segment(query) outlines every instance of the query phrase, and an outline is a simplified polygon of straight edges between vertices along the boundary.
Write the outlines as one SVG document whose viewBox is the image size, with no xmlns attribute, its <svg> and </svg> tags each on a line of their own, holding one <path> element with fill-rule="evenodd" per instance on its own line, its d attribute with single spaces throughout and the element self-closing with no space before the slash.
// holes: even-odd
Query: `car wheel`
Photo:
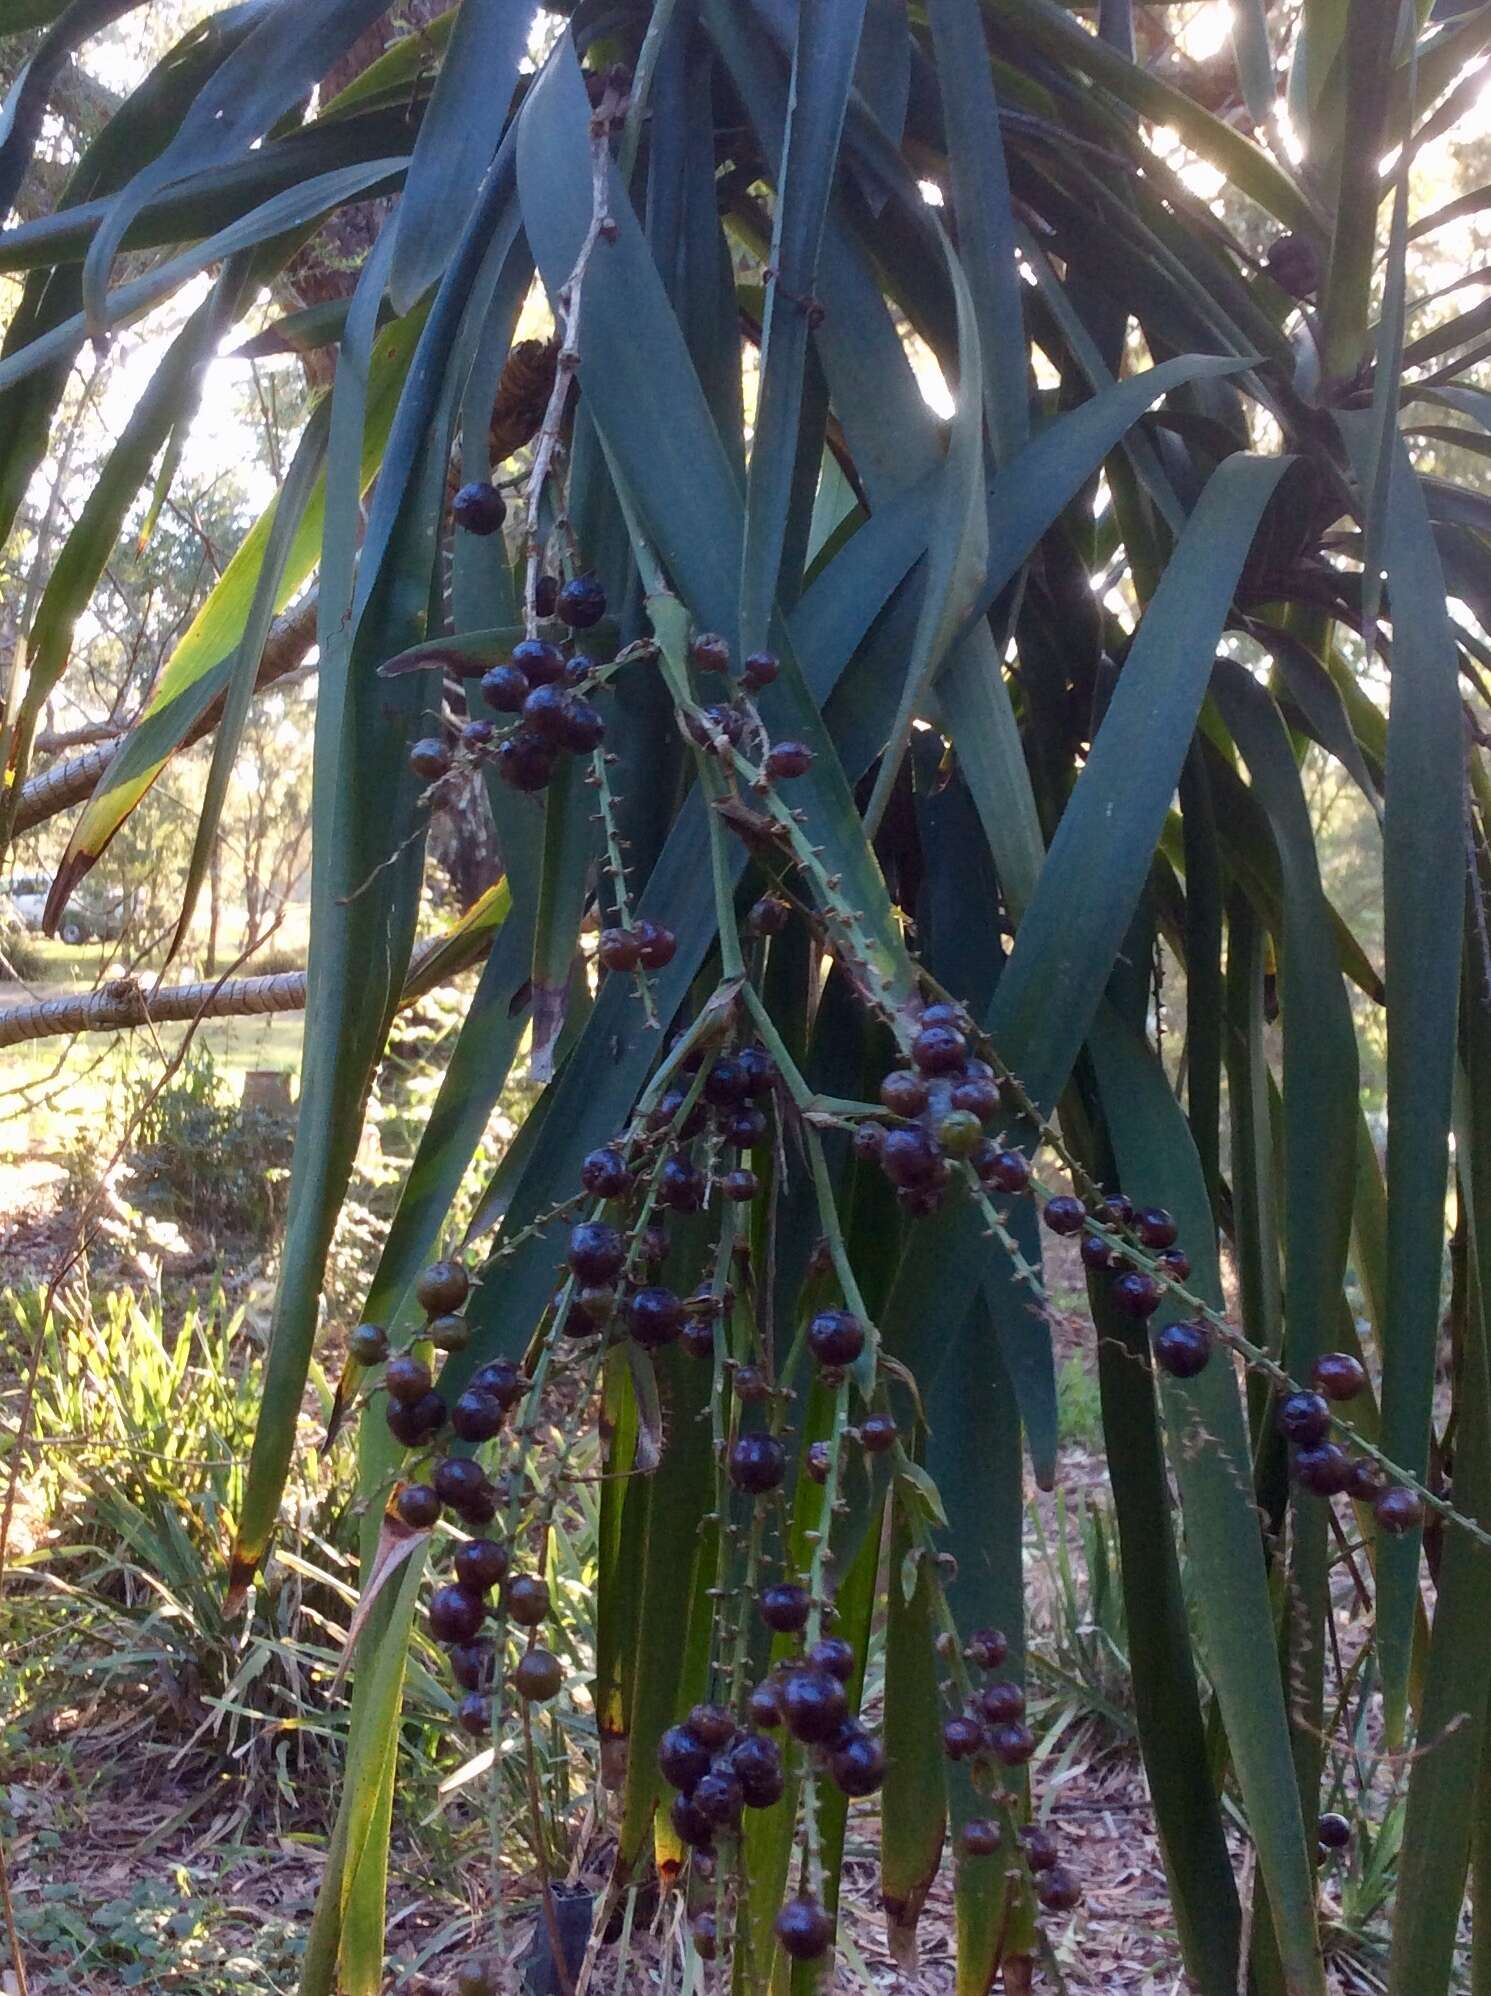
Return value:
<svg viewBox="0 0 1491 1996">
<path fill-rule="evenodd" d="M 87 931 L 83 922 L 75 916 L 70 916 L 63 919 L 60 931 L 62 941 L 69 946 L 78 946 L 87 941 Z"/>
</svg>

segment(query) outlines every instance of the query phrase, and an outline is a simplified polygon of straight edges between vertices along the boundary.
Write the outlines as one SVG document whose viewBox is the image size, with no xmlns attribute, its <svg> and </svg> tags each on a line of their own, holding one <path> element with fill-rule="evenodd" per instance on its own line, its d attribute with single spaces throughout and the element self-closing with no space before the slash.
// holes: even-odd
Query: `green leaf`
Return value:
<svg viewBox="0 0 1491 1996">
<path fill-rule="evenodd" d="M 285 190 L 189 249 L 116 288 L 98 305 L 103 317 L 95 337 L 101 339 L 139 316 L 195 275 L 239 251 L 276 238 L 398 178 L 407 162 L 401 157 L 387 157 L 321 174 Z M 54 362 L 71 360 L 90 333 L 84 313 L 72 315 L 0 362 L 0 390 L 6 389 Z"/>
<path fill-rule="evenodd" d="M 1232 10 L 1231 37 L 1238 76 L 1254 126 L 1261 132 L 1268 131 L 1276 112 L 1277 102 L 1273 55 L 1270 45 L 1266 0 L 1239 0 Z"/>
<path fill-rule="evenodd" d="M 1049 1103 L 1063 1084 L 1097 1006 L 1148 870 L 1191 737 L 1236 582 L 1264 507 L 1288 461 L 1237 455 L 1215 472 L 1140 624 L 1110 705 L 1055 836 L 989 1015 L 989 1029 L 1000 1051 L 1037 1103 Z"/>
<path fill-rule="evenodd" d="M 1085 32 L 1052 0 L 981 0 L 985 11 L 994 21 L 1006 23 L 1059 64 L 1068 64 L 1157 124 L 1173 128 L 1189 146 L 1286 227 L 1321 241 L 1325 230 L 1307 195 L 1265 153 L 1182 91 Z"/>
<path fill-rule="evenodd" d="M 1389 1980 L 1391 1996 L 1454 1986 L 1454 1968 L 1487 1727 L 1484 1615 L 1491 1554 L 1465 1531 L 1450 1526 L 1443 1535 L 1433 1622 L 1417 1735 L 1423 1749 L 1412 1762 L 1399 1867 Z M 1468 1295 L 1455 1396 L 1457 1434 L 1451 1499 L 1457 1509 L 1491 1528 L 1491 1378 L 1488 1374 L 1487 1302 L 1491 1294 L 1491 1016 L 1477 970 L 1467 969 L 1464 1009 L 1466 1057 L 1456 1129 L 1461 1196 L 1468 1197 L 1470 1243 L 1475 1276 Z M 1483 895 L 1482 881 L 1473 878 L 1471 892 Z"/>
<path fill-rule="evenodd" d="M 388 285 L 395 312 L 407 313 L 442 272 L 459 239 L 471 191 L 492 157 L 499 121 L 516 84 L 519 62 L 526 52 L 529 24 L 522 11 L 503 0 L 463 0 L 420 131 L 394 224 L 397 235 Z"/>
<path fill-rule="evenodd" d="M 816 297 L 819 251 L 866 0 L 803 0 L 799 8 L 770 257 L 773 280 L 767 287 L 762 329 L 760 379 L 745 513 L 739 629 L 742 648 L 749 652 L 765 646 L 779 584 L 802 405 L 810 301 Z"/>
<path fill-rule="evenodd" d="M 83 273 L 83 298 L 90 336 L 101 337 L 112 321 L 104 298 L 108 275 L 129 223 L 154 193 L 189 173 L 247 152 L 284 113 L 308 97 L 335 60 L 382 11 L 386 0 L 297 0 L 294 34 L 287 34 L 284 16 L 279 8 L 260 18 L 244 41 L 195 96 L 181 124 L 159 155 L 138 171 L 118 196 L 90 246 Z"/>
<path fill-rule="evenodd" d="M 1240 664 L 1219 660 L 1213 683 L 1219 707 L 1249 768 L 1253 787 L 1269 817 L 1281 867 L 1283 923 L 1280 941 L 1280 993 L 1283 1024 L 1285 1311 L 1288 1367 L 1296 1378 L 1307 1378 L 1317 1357 L 1332 1344 L 1331 1331 L 1346 1270 L 1355 1182 L 1358 1069 L 1354 1022 L 1332 939 L 1311 819 L 1286 726 L 1264 690 Z M 1297 1764 L 1306 1805 L 1319 1788 L 1324 1718 L 1325 1617 L 1329 1611 L 1325 1501 L 1297 1491 L 1286 1639 L 1292 1656 Z"/>
<path fill-rule="evenodd" d="M 583 968 L 576 970 L 579 938 L 595 856 L 595 838 L 592 828 L 594 794 L 585 781 L 587 773 L 579 757 L 564 757 L 544 796 L 545 832 L 532 962 L 532 1078 L 541 1082 L 552 1079 L 555 1047 L 563 1022 L 572 975 L 584 976 Z"/>
<path fill-rule="evenodd" d="M 953 208 L 961 259 L 967 278 L 981 354 L 980 387 L 995 461 L 1003 464 L 1025 443 L 1028 432 L 1028 366 L 1010 192 L 996 98 L 977 0 L 931 0 L 928 8 L 942 101 Z M 975 399 L 974 379 L 960 368 L 959 403 Z M 966 345 L 960 330 L 960 355 Z"/>
<path fill-rule="evenodd" d="M 1180 1488 L 1198 1622 L 1268 1900 L 1289 1996 L 1324 1996 L 1325 1987 L 1316 1932 L 1313 1837 L 1307 1842 L 1292 1761 L 1284 1689 L 1272 1643 L 1260 1637 L 1273 1620 L 1258 1524 L 1253 1507 L 1248 1439 L 1232 1367 L 1215 1362 L 1191 1382 L 1162 1379 L 1161 1392 L 1173 1473 Z M 1222 1301 L 1209 1203 L 1194 1148 L 1163 1069 L 1144 1043 L 1105 1008 L 1092 1023 L 1088 1043 L 1122 1184 L 1162 1201 L 1173 1213 L 1193 1259 L 1192 1289 L 1219 1309 Z M 1177 1314 L 1175 1305 L 1163 1305 L 1161 1316 Z"/>
<path fill-rule="evenodd" d="M 931 1577 L 916 1555 L 900 1504 L 892 1504 L 890 1518 L 889 1583 L 886 1606 L 884 1714 L 882 1732 L 887 1767 L 881 1807 L 880 1882 L 890 1950 L 903 1973 L 915 1970 L 917 1924 L 941 1859 L 946 1823 L 938 1659 L 936 1654 Z M 914 1584 L 909 1595 L 900 1579 L 908 1560 L 913 1560 Z"/>
<path fill-rule="evenodd" d="M 1444 1249 L 1444 1210 L 1463 916 L 1463 860 L 1445 861 L 1464 852 L 1463 751 L 1456 651 L 1440 564 L 1418 482 L 1399 443 L 1386 509 L 1383 552 L 1393 629 L 1385 793 L 1383 880 L 1387 1001 L 1388 1212 L 1386 1341 L 1383 1354 L 1382 1446 L 1390 1458 L 1420 1477 L 1427 1471 Z M 1378 1641 L 1389 1724 L 1395 1735 L 1402 1722 L 1418 1582 L 1420 1534 L 1411 1532 L 1378 1549 Z M 1346 429 L 1354 453 L 1362 447 L 1362 425 Z"/>
</svg>

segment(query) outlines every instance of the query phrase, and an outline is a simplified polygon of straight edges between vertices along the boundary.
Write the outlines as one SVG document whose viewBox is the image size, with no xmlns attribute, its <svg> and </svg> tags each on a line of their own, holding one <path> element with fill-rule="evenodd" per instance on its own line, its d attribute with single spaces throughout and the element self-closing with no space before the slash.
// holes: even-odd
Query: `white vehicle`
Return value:
<svg viewBox="0 0 1491 1996">
<path fill-rule="evenodd" d="M 22 928 L 37 933 L 41 931 L 46 903 L 53 883 L 48 875 L 38 874 L 16 874 L 0 883 L 0 896 L 5 904 L 4 911 Z M 122 909 L 107 910 L 75 898 L 66 905 L 58 930 L 61 940 L 71 946 L 81 945 L 92 938 L 114 939 L 122 928 Z"/>
</svg>

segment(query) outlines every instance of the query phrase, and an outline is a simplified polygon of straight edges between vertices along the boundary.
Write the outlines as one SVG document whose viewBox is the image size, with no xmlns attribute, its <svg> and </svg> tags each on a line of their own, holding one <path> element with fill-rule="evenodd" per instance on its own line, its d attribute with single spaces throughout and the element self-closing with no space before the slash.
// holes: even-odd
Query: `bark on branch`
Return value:
<svg viewBox="0 0 1491 1996">
<path fill-rule="evenodd" d="M 26 832 L 91 795 L 127 729 L 120 729 L 115 736 L 28 779 L 22 786 L 15 823 L 15 833 Z M 256 677 L 256 690 L 260 692 L 298 669 L 316 642 L 318 588 L 313 586 L 300 601 L 273 622 Z M 186 734 L 181 746 L 188 747 L 215 729 L 223 708 L 220 697 L 210 705 Z"/>
<path fill-rule="evenodd" d="M 112 980 L 92 992 L 24 1003 L 0 1011 L 0 1049 L 38 1038 L 98 1031 L 132 1030 L 155 1024 L 296 1011 L 305 1007 L 307 973 L 295 971 L 269 975 L 198 981 L 155 990 L 130 976 Z M 443 938 L 417 946 L 412 955 L 401 1004 L 411 1004 L 441 977 L 422 982 L 421 971 L 433 953 L 447 946 Z M 473 958 L 464 954 L 452 961 L 445 975 L 456 976 Z M 483 954 L 489 938 L 477 945 L 472 955 Z"/>
</svg>

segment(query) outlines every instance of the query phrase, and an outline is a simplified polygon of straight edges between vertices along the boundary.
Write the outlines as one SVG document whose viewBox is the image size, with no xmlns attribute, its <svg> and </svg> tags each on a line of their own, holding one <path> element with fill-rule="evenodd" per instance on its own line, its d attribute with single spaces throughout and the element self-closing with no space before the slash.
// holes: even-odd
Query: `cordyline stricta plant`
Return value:
<svg viewBox="0 0 1491 1996">
<path fill-rule="evenodd" d="M 1491 1602 L 1490 504 L 1484 494 L 1486 307 L 1422 259 L 1491 194 L 1426 205 L 1415 165 L 1475 102 L 1491 7 L 1462 0 L 1241 0 L 1204 63 L 1175 41 L 1190 9 L 1117 0 L 587 0 L 536 20 L 518 0 L 470 0 L 399 35 L 339 93 L 317 85 L 384 11 L 380 0 L 261 0 L 212 13 L 118 106 L 49 213 L 0 235 L 0 270 L 25 274 L 0 362 L 0 501 L 11 524 L 79 354 L 206 271 L 49 575 L 6 697 L 4 827 L 34 820 L 33 730 L 127 513 L 197 402 L 203 364 L 328 218 L 378 197 L 354 290 L 290 315 L 281 344 L 332 360 L 275 504 L 237 552 L 133 727 L 92 770 L 54 893 L 58 909 L 183 742 L 215 731 L 183 931 L 276 616 L 318 581 L 312 932 L 298 1136 L 265 1397 L 230 1569 L 240 1599 L 267 1555 L 317 1332 L 318 1302 L 372 1077 L 401 998 L 476 954 L 486 959 L 352 1340 L 336 1421 L 357 1426 L 367 1521 L 348 1758 L 301 1987 L 371 1993 L 383 1979 L 385 1868 L 406 1642 L 416 1616 L 447 1652 L 462 1729 L 492 1747 L 496 1849 L 546 1710 L 594 1714 L 610 1877 L 565 1974 L 590 1985 L 631 1888 L 657 1880 L 695 1988 L 827 1986 L 850 1800 L 869 1796 L 893 1951 L 908 1961 L 933 1879 L 951 1874 L 959 1992 L 1027 1988 L 1081 1911 L 1083 1877 L 1041 1821 L 1043 1741 L 1025 1717 L 1021 1492 L 1055 1476 L 1056 1396 L 1042 1245 L 1071 1236 L 1088 1284 L 1143 1761 L 1186 1971 L 1205 1996 L 1321 1996 L 1332 1984 L 1320 1913 L 1361 1831 L 1342 1760 L 1369 1739 L 1403 1809 L 1386 1986 L 1399 1996 L 1491 1987 L 1487 1604 Z M 504 878 L 410 979 L 427 822 L 446 784 L 484 780 Z M 1372 829 L 1375 919 L 1358 935 L 1327 893 L 1304 771 L 1325 761 L 1356 786 Z M 21 0 L 42 41 L 7 106 L 0 184 L 14 194 L 61 60 L 121 6 Z M 554 1523 L 597 1436 L 598 1572 L 583 1659 L 552 1635 Z M 542 1085 L 462 1238 L 445 1217 L 514 1063 Z M 513 1972 L 497 1892 L 460 1987 L 494 1988 Z M 1359 1059 L 1386 1049 L 1386 1150 L 1363 1112 Z M 553 331 L 515 344 L 519 309 L 538 300 Z M 871 1629 L 885 1675 L 864 1698 Z"/>
</svg>

